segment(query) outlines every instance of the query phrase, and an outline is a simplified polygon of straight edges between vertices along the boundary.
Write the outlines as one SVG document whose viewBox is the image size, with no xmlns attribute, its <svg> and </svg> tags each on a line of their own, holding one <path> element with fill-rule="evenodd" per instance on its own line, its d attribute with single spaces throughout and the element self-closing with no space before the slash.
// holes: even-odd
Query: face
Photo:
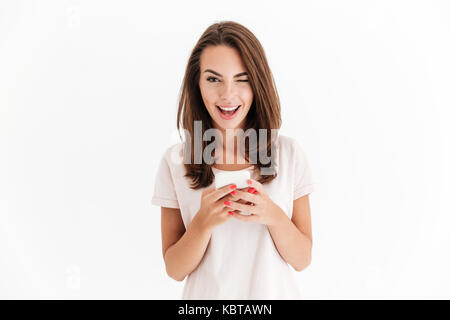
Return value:
<svg viewBox="0 0 450 320">
<path fill-rule="evenodd" d="M 210 46 L 204 49 L 200 58 L 200 73 L 199 86 L 203 101 L 213 121 L 214 127 L 221 130 L 242 128 L 244 123 L 245 118 L 253 101 L 253 92 L 250 85 L 246 69 L 237 50 L 226 46 L 221 45 L 219 46 Z"/>
</svg>

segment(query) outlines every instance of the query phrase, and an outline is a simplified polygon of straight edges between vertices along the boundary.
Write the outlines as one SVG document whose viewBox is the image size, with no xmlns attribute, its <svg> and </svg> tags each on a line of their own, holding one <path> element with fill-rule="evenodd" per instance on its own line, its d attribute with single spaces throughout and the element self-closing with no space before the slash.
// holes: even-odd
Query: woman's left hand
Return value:
<svg viewBox="0 0 450 320">
<path fill-rule="evenodd" d="M 236 192 L 231 198 L 230 205 L 227 206 L 234 210 L 235 210 L 233 216 L 238 219 L 244 221 L 255 222 L 267 225 L 275 225 L 280 219 L 280 215 L 284 213 L 281 208 L 272 201 L 263 187 L 263 185 L 256 180 L 250 179 L 248 188 L 235 190 Z M 237 202 L 241 199 L 248 202 L 248 204 Z M 243 215 L 238 212 L 245 212 L 251 215 Z"/>
</svg>

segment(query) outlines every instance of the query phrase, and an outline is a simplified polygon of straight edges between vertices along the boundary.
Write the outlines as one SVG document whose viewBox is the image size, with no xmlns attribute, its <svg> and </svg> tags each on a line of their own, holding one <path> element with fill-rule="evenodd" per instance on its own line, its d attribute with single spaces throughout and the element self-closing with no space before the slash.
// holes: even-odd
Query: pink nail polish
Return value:
<svg viewBox="0 0 450 320">
<path fill-rule="evenodd" d="M 224 203 L 226 206 L 230 206 L 231 203 L 228 201 L 224 201 Z"/>
</svg>

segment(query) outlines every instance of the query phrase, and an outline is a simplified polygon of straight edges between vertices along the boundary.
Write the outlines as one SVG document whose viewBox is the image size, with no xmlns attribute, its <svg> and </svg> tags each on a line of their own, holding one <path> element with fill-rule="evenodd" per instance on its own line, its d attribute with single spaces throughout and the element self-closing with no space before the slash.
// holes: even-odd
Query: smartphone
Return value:
<svg viewBox="0 0 450 320">
<path fill-rule="evenodd" d="M 238 171 L 223 171 L 215 173 L 215 188 L 218 189 L 226 185 L 231 184 L 236 184 L 237 189 L 242 189 L 248 187 L 248 179 L 250 179 L 250 172 L 247 170 L 240 170 Z M 250 213 L 240 212 L 240 214 L 245 215 L 250 215 Z"/>
<path fill-rule="evenodd" d="M 232 184 L 232 183 L 236 184 L 238 190 L 239 189 L 240 189 L 248 187 L 248 182 L 246 181 L 250 179 L 250 172 L 247 170 L 241 170 L 239 171 L 223 171 L 215 173 L 215 185 L 216 189 L 218 189 L 228 184 Z"/>
</svg>

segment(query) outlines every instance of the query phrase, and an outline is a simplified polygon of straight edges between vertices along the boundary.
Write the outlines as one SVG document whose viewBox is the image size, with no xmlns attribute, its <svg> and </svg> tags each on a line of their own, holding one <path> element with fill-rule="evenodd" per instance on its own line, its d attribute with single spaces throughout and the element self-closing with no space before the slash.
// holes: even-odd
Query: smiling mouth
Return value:
<svg viewBox="0 0 450 320">
<path fill-rule="evenodd" d="M 238 106 L 233 108 L 222 108 L 216 105 L 216 106 L 221 113 L 226 116 L 231 116 L 237 112 L 240 109 L 241 105 Z"/>
</svg>

